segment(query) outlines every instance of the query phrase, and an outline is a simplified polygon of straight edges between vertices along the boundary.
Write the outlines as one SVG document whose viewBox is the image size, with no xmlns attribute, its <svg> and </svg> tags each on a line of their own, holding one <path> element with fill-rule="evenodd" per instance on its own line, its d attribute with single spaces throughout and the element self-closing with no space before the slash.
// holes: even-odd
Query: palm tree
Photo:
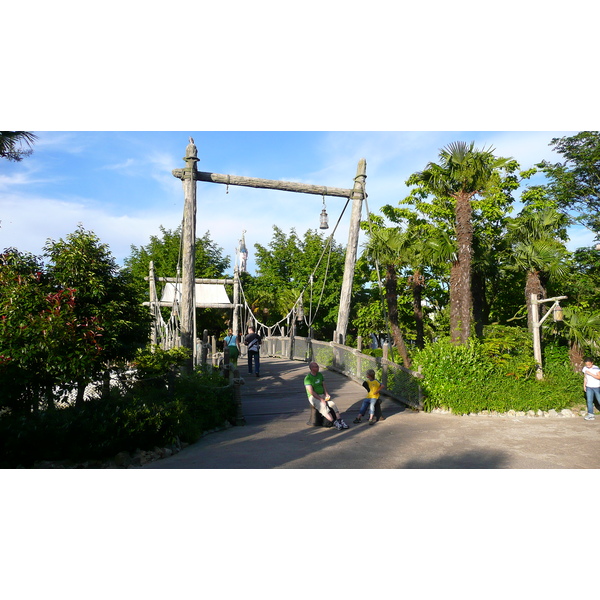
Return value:
<svg viewBox="0 0 600 600">
<path fill-rule="evenodd" d="M 546 298 L 546 288 L 547 280 L 551 277 L 560 278 L 566 276 L 568 268 L 566 261 L 567 252 L 563 243 L 559 241 L 560 230 L 565 226 L 565 216 L 550 207 L 538 211 L 522 213 L 508 225 L 507 236 L 508 240 L 511 245 L 512 257 L 515 268 L 526 271 L 525 298 L 527 308 L 529 330 L 533 331 L 533 309 L 531 303 L 531 295 L 535 294 L 539 298 Z"/>
<path fill-rule="evenodd" d="M 400 251 L 404 243 L 404 235 L 396 228 L 381 228 L 372 230 L 366 249 L 367 256 L 381 265 L 385 268 L 384 288 L 390 326 L 393 341 L 400 354 L 405 367 L 410 369 L 411 363 L 401 329 L 399 325 L 398 304 L 398 268 L 403 262 Z"/>
<path fill-rule="evenodd" d="M 33 151 L 32 146 L 38 136 L 30 132 L 18 131 L 0 131 L 0 158 L 5 158 L 11 161 L 17 162 L 22 160 L 25 156 L 29 156 Z M 29 149 L 21 149 L 24 143 Z"/>
<path fill-rule="evenodd" d="M 565 307 L 564 312 L 564 318 L 561 330 L 561 334 L 566 338 L 569 344 L 569 355 L 571 364 L 576 371 L 580 371 L 583 365 L 583 359 L 584 353 L 596 354 L 600 346 L 600 313 L 593 313 L 575 308 Z"/>
<path fill-rule="evenodd" d="M 454 343 L 465 344 L 470 336 L 472 317 L 471 268 L 473 252 L 473 233 L 471 200 L 475 195 L 484 191 L 489 185 L 498 169 L 506 165 L 509 159 L 494 157 L 492 148 L 480 150 L 474 148 L 474 143 L 455 142 L 440 150 L 440 164 L 429 162 L 424 171 L 413 174 L 407 181 L 408 185 L 421 185 L 428 192 L 438 196 L 454 198 L 455 230 L 457 250 L 456 259 L 452 266 L 450 282 L 450 316 L 451 338 Z"/>
</svg>

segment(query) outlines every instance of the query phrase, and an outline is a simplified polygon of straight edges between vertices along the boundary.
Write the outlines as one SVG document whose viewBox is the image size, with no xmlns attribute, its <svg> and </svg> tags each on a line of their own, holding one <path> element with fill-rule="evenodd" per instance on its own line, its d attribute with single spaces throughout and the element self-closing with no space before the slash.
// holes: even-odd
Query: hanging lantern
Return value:
<svg viewBox="0 0 600 600">
<path fill-rule="evenodd" d="M 328 221 L 328 216 L 326 210 L 325 202 L 325 198 L 323 195 L 323 208 L 320 215 L 320 229 L 327 229 L 329 228 Z"/>
<path fill-rule="evenodd" d="M 320 229 L 327 229 L 329 228 L 328 221 L 328 216 L 325 208 L 322 209 L 320 216 Z"/>
<path fill-rule="evenodd" d="M 563 320 L 563 310 L 558 303 L 556 303 L 553 309 L 553 320 L 556 322 L 562 322 Z"/>
</svg>

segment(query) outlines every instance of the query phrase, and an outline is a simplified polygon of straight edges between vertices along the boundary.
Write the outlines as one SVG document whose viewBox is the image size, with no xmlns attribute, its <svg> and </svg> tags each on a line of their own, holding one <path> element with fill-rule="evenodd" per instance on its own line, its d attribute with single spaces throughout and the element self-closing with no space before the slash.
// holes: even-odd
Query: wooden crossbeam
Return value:
<svg viewBox="0 0 600 600">
<path fill-rule="evenodd" d="M 229 185 L 269 189 L 311 194 L 323 196 L 327 196 L 351 198 L 354 190 L 339 188 L 313 185 L 309 184 L 255 178 L 206 172 L 194 171 L 194 180 Z M 174 169 L 171 174 L 180 179 L 183 179 L 189 171 L 185 169 Z"/>
</svg>

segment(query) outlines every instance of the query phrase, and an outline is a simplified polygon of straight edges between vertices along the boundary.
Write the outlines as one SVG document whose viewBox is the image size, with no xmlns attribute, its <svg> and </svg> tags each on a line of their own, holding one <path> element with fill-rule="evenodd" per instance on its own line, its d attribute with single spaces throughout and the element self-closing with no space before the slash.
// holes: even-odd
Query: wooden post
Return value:
<svg viewBox="0 0 600 600">
<path fill-rule="evenodd" d="M 217 357 L 217 341 L 216 336 L 212 335 L 210 339 L 211 339 L 211 361 L 213 366 L 218 366 Z"/>
<path fill-rule="evenodd" d="M 336 330 L 334 337 L 335 343 L 345 344 L 351 302 L 353 281 L 357 255 L 362 205 L 365 195 L 366 163 L 366 159 L 360 159 L 357 169 L 354 186 L 351 197 L 352 201 L 352 209 L 345 263 Z"/>
<path fill-rule="evenodd" d="M 566 295 L 552 298 L 538 299 L 536 294 L 530 294 L 532 317 L 533 345 L 534 359 L 536 363 L 536 378 L 541 381 L 544 377 L 542 363 L 541 340 L 541 327 L 543 323 L 555 307 L 559 307 L 559 300 L 567 299 Z M 553 304 L 545 315 L 540 319 L 539 305 L 546 302 L 553 302 Z"/>
<path fill-rule="evenodd" d="M 207 363 L 208 351 L 208 332 L 205 328 L 205 330 L 203 330 L 203 334 L 201 350 L 201 363 L 203 367 L 205 367 Z"/>
<path fill-rule="evenodd" d="M 158 299 L 156 289 L 156 282 L 155 278 L 154 265 L 153 261 L 150 261 L 149 270 L 149 278 L 150 310 L 154 318 L 155 315 L 155 303 Z M 157 323 L 153 318 L 151 326 L 151 343 L 153 347 L 157 345 L 158 341 L 157 330 Z"/>
<path fill-rule="evenodd" d="M 186 366 L 187 370 L 192 370 L 195 363 L 195 269 L 196 208 L 196 182 L 195 175 L 197 171 L 197 149 L 191 137 L 190 142 L 186 148 L 186 155 L 183 159 L 186 163 L 186 168 L 172 172 L 175 176 L 182 179 L 184 192 L 184 210 L 182 230 L 182 288 L 180 324 L 181 338 L 181 345 L 189 349 L 192 353 L 192 357 Z"/>
<path fill-rule="evenodd" d="M 389 345 L 387 342 L 383 344 L 382 351 L 383 351 L 382 362 L 382 379 L 381 384 L 387 387 L 388 374 L 389 364 L 388 362 L 389 358 Z"/>
<path fill-rule="evenodd" d="M 541 340 L 539 320 L 539 310 L 537 294 L 531 294 L 531 302 L 533 333 L 533 348 L 534 358 L 536 365 L 536 378 L 539 380 L 543 379 L 542 359 L 541 350 Z"/>
<path fill-rule="evenodd" d="M 293 360 L 294 358 L 295 335 L 296 321 L 296 307 L 292 311 L 291 319 L 291 323 L 289 335 L 289 360 Z"/>
<path fill-rule="evenodd" d="M 237 266 L 234 268 L 233 287 L 233 311 L 232 328 L 233 334 L 237 337 L 240 332 L 239 319 L 239 305 L 240 307 L 239 299 L 240 293 L 239 295 L 240 284 L 239 269 Z"/>
</svg>

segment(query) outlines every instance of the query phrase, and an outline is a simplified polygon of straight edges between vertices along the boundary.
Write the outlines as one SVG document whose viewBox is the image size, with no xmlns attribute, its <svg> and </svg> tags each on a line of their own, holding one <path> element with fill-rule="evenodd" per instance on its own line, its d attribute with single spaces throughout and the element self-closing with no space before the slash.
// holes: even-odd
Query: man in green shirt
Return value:
<svg viewBox="0 0 600 600">
<path fill-rule="evenodd" d="M 341 418 L 340 412 L 335 403 L 331 400 L 326 388 L 323 374 L 319 372 L 319 365 L 314 361 L 309 364 L 310 373 L 304 378 L 304 384 L 306 388 L 308 399 L 311 404 L 324 418 L 333 423 L 338 430 L 350 428 Z M 331 415 L 330 408 L 335 412 L 336 419 Z"/>
</svg>

